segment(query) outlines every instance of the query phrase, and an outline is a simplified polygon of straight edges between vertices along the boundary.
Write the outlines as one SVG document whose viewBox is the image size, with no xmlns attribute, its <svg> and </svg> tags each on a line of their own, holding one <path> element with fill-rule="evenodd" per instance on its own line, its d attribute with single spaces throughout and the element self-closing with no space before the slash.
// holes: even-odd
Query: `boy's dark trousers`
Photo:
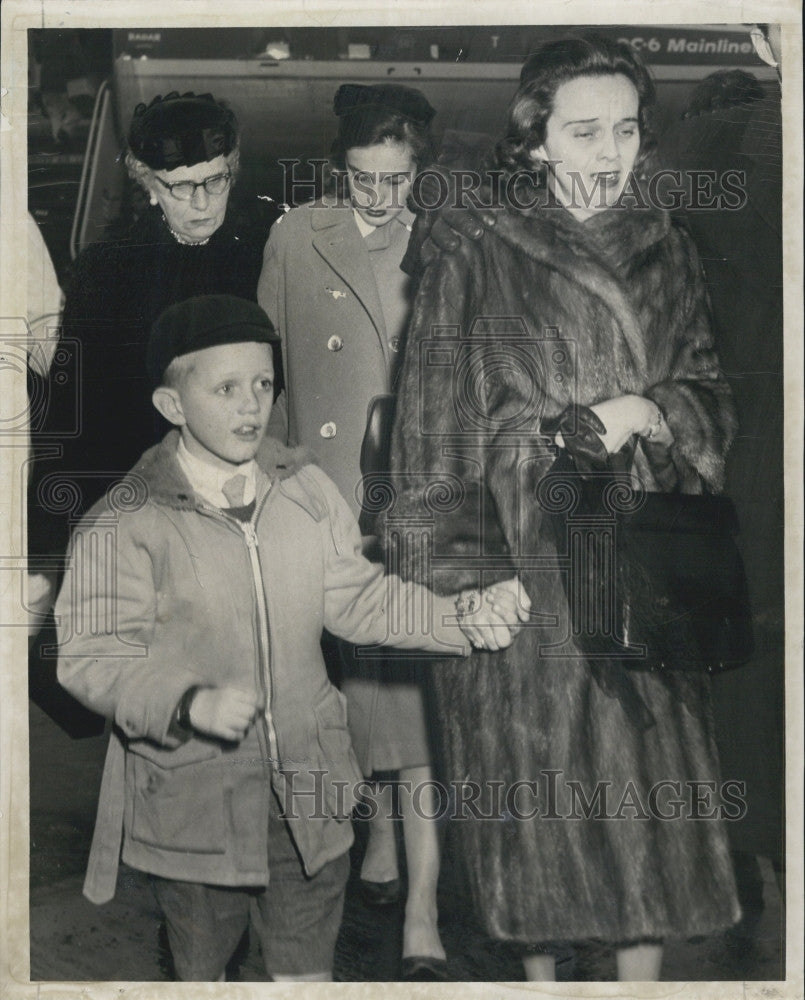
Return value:
<svg viewBox="0 0 805 1000">
<path fill-rule="evenodd" d="M 267 975 L 302 975 L 332 971 L 335 945 L 341 922 L 346 882 L 349 874 L 349 854 L 345 853 L 329 863 L 312 878 L 306 875 L 276 798 L 272 792 L 269 813 L 269 884 L 267 888 L 214 886 L 151 876 L 154 892 L 165 919 L 177 979 L 184 981 L 215 981 L 220 977 L 250 922 L 259 938 Z"/>
</svg>

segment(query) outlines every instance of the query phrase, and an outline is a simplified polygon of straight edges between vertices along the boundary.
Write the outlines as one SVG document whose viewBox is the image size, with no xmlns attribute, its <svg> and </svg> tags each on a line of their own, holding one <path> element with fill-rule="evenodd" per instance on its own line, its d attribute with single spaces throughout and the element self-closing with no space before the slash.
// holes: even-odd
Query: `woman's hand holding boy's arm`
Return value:
<svg viewBox="0 0 805 1000">
<path fill-rule="evenodd" d="M 256 716 L 259 705 L 256 694 L 233 686 L 227 686 L 219 688 L 203 687 L 197 690 L 188 708 L 188 719 L 195 732 L 229 741 L 238 742 L 243 739 Z"/>
</svg>

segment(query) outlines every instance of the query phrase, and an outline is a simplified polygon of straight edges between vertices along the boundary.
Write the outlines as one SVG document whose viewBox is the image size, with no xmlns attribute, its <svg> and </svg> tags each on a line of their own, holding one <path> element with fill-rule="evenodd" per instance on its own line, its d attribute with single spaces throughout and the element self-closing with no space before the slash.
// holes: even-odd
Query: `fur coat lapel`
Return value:
<svg viewBox="0 0 805 1000">
<path fill-rule="evenodd" d="M 621 273 L 633 259 L 667 236 L 670 223 L 668 214 L 654 210 L 636 212 L 615 210 L 601 213 L 581 223 L 563 208 L 554 203 L 522 213 L 503 214 L 496 228 L 498 237 L 519 253 L 571 281 L 606 306 L 619 327 L 638 377 L 645 380 L 648 375 L 646 345 L 640 319 L 624 291 Z"/>
</svg>

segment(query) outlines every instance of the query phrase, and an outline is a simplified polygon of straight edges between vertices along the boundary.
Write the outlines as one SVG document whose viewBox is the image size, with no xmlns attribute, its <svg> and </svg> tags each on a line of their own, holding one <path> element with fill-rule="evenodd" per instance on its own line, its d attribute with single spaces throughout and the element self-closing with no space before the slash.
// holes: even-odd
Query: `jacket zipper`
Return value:
<svg viewBox="0 0 805 1000">
<path fill-rule="evenodd" d="M 257 505 L 250 521 L 243 522 L 225 515 L 219 509 L 203 504 L 199 505 L 201 509 L 233 528 L 237 527 L 244 536 L 251 567 L 257 607 L 258 623 L 258 654 L 261 668 L 259 682 L 265 698 L 265 708 L 262 721 L 265 732 L 258 734 L 267 736 L 268 744 L 267 761 L 274 771 L 279 768 L 279 753 L 278 740 L 273 719 L 273 686 L 271 670 L 270 641 L 270 629 L 263 576 L 258 553 L 259 545 L 255 526 L 257 519 L 264 507 L 273 488 L 273 482 Z"/>
<path fill-rule="evenodd" d="M 253 578 L 256 595 L 257 605 L 260 651 L 260 659 L 262 667 L 262 685 L 266 701 L 264 713 L 264 720 L 268 736 L 268 750 L 273 769 L 277 769 L 279 765 L 279 754 L 278 741 L 273 719 L 273 681 L 271 671 L 270 642 L 270 629 L 263 576 L 258 553 L 259 545 L 254 522 L 260 510 L 256 509 L 252 521 L 238 523 L 245 537 Z"/>
</svg>

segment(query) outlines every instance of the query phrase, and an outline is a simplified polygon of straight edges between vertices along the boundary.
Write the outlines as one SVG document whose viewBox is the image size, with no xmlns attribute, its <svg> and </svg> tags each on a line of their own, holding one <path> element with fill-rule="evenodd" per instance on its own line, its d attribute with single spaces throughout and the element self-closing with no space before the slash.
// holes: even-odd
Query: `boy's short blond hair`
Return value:
<svg viewBox="0 0 805 1000">
<path fill-rule="evenodd" d="M 165 387 L 175 389 L 181 389 L 185 379 L 193 372 L 195 365 L 193 361 L 189 355 L 183 355 L 175 358 L 170 362 L 163 375 L 161 384 Z"/>
</svg>

